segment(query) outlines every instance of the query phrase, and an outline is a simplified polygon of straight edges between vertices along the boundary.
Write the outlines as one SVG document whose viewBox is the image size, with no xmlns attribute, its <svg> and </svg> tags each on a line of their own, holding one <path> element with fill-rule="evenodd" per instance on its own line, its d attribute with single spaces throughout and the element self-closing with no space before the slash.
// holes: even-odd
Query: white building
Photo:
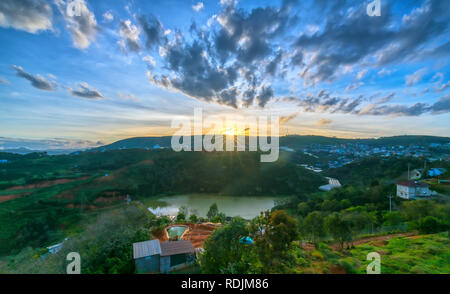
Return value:
<svg viewBox="0 0 450 294">
<path fill-rule="evenodd" d="M 323 185 L 319 187 L 320 190 L 325 191 L 329 191 L 335 188 L 340 188 L 341 186 L 340 182 L 336 179 L 334 178 L 326 177 L 329 183 L 327 185 Z"/>
<path fill-rule="evenodd" d="M 431 191 L 429 190 L 429 186 L 428 184 L 415 181 L 403 181 L 397 183 L 397 196 L 402 198 L 405 199 L 412 199 L 426 197 L 430 197 L 431 195 Z"/>
</svg>

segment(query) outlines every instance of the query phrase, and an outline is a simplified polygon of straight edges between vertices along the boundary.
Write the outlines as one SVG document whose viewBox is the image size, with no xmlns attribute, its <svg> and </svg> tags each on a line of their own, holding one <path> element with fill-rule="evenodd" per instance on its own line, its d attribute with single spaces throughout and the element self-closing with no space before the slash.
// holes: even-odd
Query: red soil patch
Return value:
<svg viewBox="0 0 450 294">
<path fill-rule="evenodd" d="M 30 193 L 18 193 L 20 194 L 16 194 L 0 196 L 0 203 L 17 198 L 28 195 L 32 194 Z"/>
<path fill-rule="evenodd" d="M 346 269 L 342 266 L 338 265 L 331 265 L 330 269 L 330 273 L 333 274 L 345 274 L 347 273 Z"/>
<path fill-rule="evenodd" d="M 71 204 L 67 204 L 66 207 L 69 208 L 74 209 L 78 209 L 82 207 L 78 204 L 69 203 Z M 97 207 L 91 204 L 89 205 L 83 205 L 83 210 L 95 210 Z"/>
<path fill-rule="evenodd" d="M 161 242 L 168 241 L 167 228 L 174 226 L 187 226 L 188 230 L 185 231 L 181 237 L 181 240 L 189 240 L 195 248 L 202 248 L 205 241 L 208 237 L 212 235 L 216 227 L 220 226 L 220 224 L 208 223 L 201 224 L 188 224 L 172 225 L 167 227 L 164 234 L 156 238 Z"/>
<path fill-rule="evenodd" d="M 393 238 L 394 237 L 406 237 L 413 238 L 410 236 L 413 236 L 417 234 L 417 232 L 407 232 L 409 233 L 404 233 L 390 234 L 381 236 L 377 236 L 359 239 L 354 241 L 353 244 L 354 246 L 364 244 L 371 242 L 375 246 L 381 246 L 385 245 L 385 242 Z M 303 243 L 301 247 L 305 250 L 310 251 L 315 249 L 313 244 L 308 243 Z M 340 250 L 340 246 L 337 242 L 333 244 L 329 244 L 329 247 L 336 251 Z M 421 237 L 419 236 L 414 236 L 417 237 Z M 344 245 L 345 249 L 346 245 Z M 349 245 L 351 244 L 346 244 Z"/>
<path fill-rule="evenodd" d="M 63 179 L 51 180 L 43 181 L 38 183 L 26 185 L 21 185 L 12 187 L 7 189 L 9 191 L 19 190 L 23 189 L 27 189 L 44 188 L 56 185 L 68 183 L 75 181 L 82 180 L 89 178 L 87 175 L 86 177 L 82 177 L 73 179 Z"/>
<path fill-rule="evenodd" d="M 409 239 L 419 239 L 423 237 L 423 235 L 418 235 L 416 236 L 411 236 L 407 238 Z"/>
<path fill-rule="evenodd" d="M 61 199 L 66 199 L 71 200 L 75 198 L 74 194 L 69 191 L 64 191 L 62 192 L 54 197 L 54 198 Z"/>
<path fill-rule="evenodd" d="M 103 203 L 110 204 L 114 202 L 121 201 L 125 200 L 124 199 L 124 197 L 120 197 L 121 196 L 117 197 L 100 197 L 95 200 L 95 203 Z"/>
<path fill-rule="evenodd" d="M 210 223 L 207 223 L 203 224 L 195 224 L 189 225 L 189 230 L 184 233 L 181 239 L 184 240 L 189 240 L 195 248 L 202 248 L 204 243 L 207 238 L 212 235 L 217 225 L 215 224 Z"/>
<path fill-rule="evenodd" d="M 376 246 L 375 244 L 379 244 L 378 246 L 383 245 L 385 241 L 388 241 L 394 237 L 406 237 L 411 236 L 416 234 L 416 232 L 409 232 L 407 233 L 389 234 L 387 235 L 379 236 L 364 238 L 357 240 L 356 239 L 353 243 L 354 246 L 364 244 L 371 242 L 375 243 L 373 244 Z M 331 244 L 330 247 L 334 250 L 336 251 L 340 249 L 339 244 Z"/>
</svg>

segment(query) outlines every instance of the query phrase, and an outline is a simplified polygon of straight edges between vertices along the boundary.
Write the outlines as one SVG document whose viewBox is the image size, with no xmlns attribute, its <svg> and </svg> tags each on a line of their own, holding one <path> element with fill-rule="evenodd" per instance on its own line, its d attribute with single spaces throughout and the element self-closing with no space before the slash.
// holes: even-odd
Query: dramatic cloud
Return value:
<svg viewBox="0 0 450 294">
<path fill-rule="evenodd" d="M 189 42 L 180 32 L 176 32 L 174 38 L 169 41 L 163 33 L 162 24 L 154 17 L 140 18 L 140 22 L 147 39 L 147 48 L 151 49 L 159 45 L 158 51 L 164 62 L 159 70 L 153 70 L 147 73 L 150 81 L 156 85 L 177 90 L 191 97 L 208 102 L 214 102 L 236 108 L 240 106 L 249 107 L 256 101 L 259 107 L 263 107 L 275 96 L 274 89 L 263 82 L 264 78 L 276 76 L 279 69 L 286 66 L 283 62 L 283 50 L 275 50 L 278 44 L 274 41 L 285 31 L 287 24 L 291 19 L 288 13 L 290 1 L 285 1 L 281 7 L 277 9 L 272 7 L 262 8 L 256 8 L 249 12 L 235 8 L 235 2 L 222 2 L 224 8 L 218 16 L 214 17 L 217 21 L 218 25 L 210 32 L 198 28 L 196 22 L 192 24 L 190 31 L 192 35 Z M 294 57 L 299 60 L 301 56 Z"/>
<path fill-rule="evenodd" d="M 383 13 L 378 17 L 367 17 L 365 10 L 366 1 L 356 6 L 351 7 L 344 5 L 347 1 L 339 1 L 340 7 L 333 1 L 327 1 L 327 5 L 336 5 L 331 9 L 334 16 L 328 18 L 323 30 L 311 35 L 304 34 L 296 40 L 295 47 L 305 53 L 312 53 L 312 58 L 302 73 L 302 77 L 315 83 L 337 79 L 337 73 L 346 66 L 353 66 L 363 62 L 377 66 L 381 66 L 398 62 L 428 57 L 423 53 L 426 51 L 435 53 L 441 47 L 429 41 L 435 38 L 444 36 L 448 29 L 448 15 L 445 11 L 450 9 L 450 1 L 424 1 L 423 5 L 404 16 L 399 25 L 394 25 L 395 21 L 388 3 L 382 8 Z M 440 53 L 444 54 L 441 49 Z"/>
<path fill-rule="evenodd" d="M 39 75 L 33 75 L 28 73 L 24 71 L 22 67 L 15 65 L 11 66 L 16 70 L 16 75 L 30 81 L 32 86 L 39 89 L 49 91 L 54 91 L 54 84 L 45 79 L 43 76 Z"/>
<path fill-rule="evenodd" d="M 84 98 L 93 99 L 103 99 L 104 97 L 99 91 L 94 89 L 84 82 L 83 82 L 79 84 L 79 89 L 77 90 L 70 89 L 70 91 L 72 95 Z"/>
<path fill-rule="evenodd" d="M 356 98 L 346 97 L 330 96 L 328 92 L 321 90 L 316 94 L 310 93 L 304 98 L 300 98 L 291 96 L 283 97 L 282 101 L 296 104 L 306 112 L 329 113 L 338 113 L 358 115 L 370 115 L 379 116 L 383 115 L 392 116 L 419 116 L 426 113 L 433 114 L 441 114 L 450 112 L 450 94 L 440 98 L 434 104 L 422 103 L 416 103 L 412 105 L 380 105 L 391 101 L 395 95 L 394 91 L 386 96 L 381 98 L 376 103 L 363 105 L 363 102 L 368 99 L 361 95 Z"/>
<path fill-rule="evenodd" d="M 80 15 L 67 15 L 67 5 L 71 4 L 71 0 L 55 0 L 56 5 L 66 21 L 67 27 L 72 36 L 73 41 L 73 45 L 77 48 L 82 49 L 88 48 L 91 42 L 95 41 L 99 29 L 96 21 L 95 16 L 88 8 L 84 0 L 77 0 L 76 3 L 77 7 L 73 10 Z"/>
<path fill-rule="evenodd" d="M 43 0 L 0 0 L 0 27 L 11 27 L 18 30 L 23 30 L 31 33 L 35 33 L 42 30 L 48 30 L 52 29 L 52 9 L 49 3 Z"/>
<path fill-rule="evenodd" d="M 204 6 L 202 2 L 198 2 L 196 5 L 192 5 L 192 9 L 197 12 L 201 10 L 201 8 L 202 10 Z"/>
</svg>

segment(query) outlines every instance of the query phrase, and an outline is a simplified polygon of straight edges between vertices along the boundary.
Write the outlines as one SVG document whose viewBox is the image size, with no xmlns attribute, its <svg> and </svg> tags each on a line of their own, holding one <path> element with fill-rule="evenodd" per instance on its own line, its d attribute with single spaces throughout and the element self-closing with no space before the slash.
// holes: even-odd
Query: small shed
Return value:
<svg viewBox="0 0 450 294">
<path fill-rule="evenodd" d="M 136 268 L 138 273 L 144 273 L 159 272 L 160 268 L 160 261 L 161 249 L 160 245 L 159 240 L 148 240 L 150 241 L 139 242 L 133 244 L 133 254 L 135 261 Z"/>
<path fill-rule="evenodd" d="M 136 268 L 138 273 L 148 273 L 157 272 L 166 273 L 170 270 L 183 266 L 193 259 L 195 255 L 195 249 L 189 240 L 159 242 L 159 240 L 150 240 L 133 244 L 133 254 L 135 261 Z"/>
</svg>

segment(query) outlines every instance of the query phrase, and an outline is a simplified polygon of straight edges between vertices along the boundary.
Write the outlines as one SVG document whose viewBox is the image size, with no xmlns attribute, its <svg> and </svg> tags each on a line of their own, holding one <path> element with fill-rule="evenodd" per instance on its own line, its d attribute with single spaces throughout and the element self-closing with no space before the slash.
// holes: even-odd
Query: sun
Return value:
<svg viewBox="0 0 450 294">
<path fill-rule="evenodd" d="M 236 133 L 236 128 L 227 128 L 229 129 L 224 129 L 223 132 L 224 135 L 230 136 L 234 136 Z"/>
</svg>

